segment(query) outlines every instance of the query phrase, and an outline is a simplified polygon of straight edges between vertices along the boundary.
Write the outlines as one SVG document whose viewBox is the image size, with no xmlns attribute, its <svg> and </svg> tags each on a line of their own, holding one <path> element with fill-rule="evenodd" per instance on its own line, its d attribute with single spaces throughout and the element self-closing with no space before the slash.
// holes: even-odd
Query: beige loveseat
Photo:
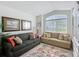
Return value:
<svg viewBox="0 0 79 59">
<path fill-rule="evenodd" d="M 41 41 L 44 43 L 50 44 L 53 45 L 64 48 L 69 49 L 71 49 L 71 38 L 69 34 L 63 33 L 53 33 L 47 32 L 45 33 L 44 33 Z"/>
</svg>

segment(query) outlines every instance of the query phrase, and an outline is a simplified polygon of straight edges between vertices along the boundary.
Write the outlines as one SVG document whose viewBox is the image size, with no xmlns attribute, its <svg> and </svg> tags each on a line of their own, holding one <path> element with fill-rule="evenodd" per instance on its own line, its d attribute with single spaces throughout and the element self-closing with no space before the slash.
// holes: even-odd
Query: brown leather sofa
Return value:
<svg viewBox="0 0 79 59">
<path fill-rule="evenodd" d="M 64 48 L 69 49 L 71 49 L 71 38 L 69 34 L 65 33 L 57 33 L 45 32 L 43 35 L 42 40 L 40 40 L 44 43 L 50 44 L 53 45 Z"/>
</svg>

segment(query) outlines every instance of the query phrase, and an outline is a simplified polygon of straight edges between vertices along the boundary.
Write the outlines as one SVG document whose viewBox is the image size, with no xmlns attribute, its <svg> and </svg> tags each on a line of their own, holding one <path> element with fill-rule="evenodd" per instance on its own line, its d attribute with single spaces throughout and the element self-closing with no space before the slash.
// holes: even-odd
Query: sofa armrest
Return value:
<svg viewBox="0 0 79 59">
<path fill-rule="evenodd" d="M 13 51 L 12 53 L 13 48 L 11 44 L 9 43 L 4 43 L 3 48 L 3 52 L 6 56 L 11 57 L 13 57 Z"/>
<path fill-rule="evenodd" d="M 5 43 L 4 48 L 5 48 L 10 51 L 13 49 L 12 45 L 9 43 Z"/>
</svg>

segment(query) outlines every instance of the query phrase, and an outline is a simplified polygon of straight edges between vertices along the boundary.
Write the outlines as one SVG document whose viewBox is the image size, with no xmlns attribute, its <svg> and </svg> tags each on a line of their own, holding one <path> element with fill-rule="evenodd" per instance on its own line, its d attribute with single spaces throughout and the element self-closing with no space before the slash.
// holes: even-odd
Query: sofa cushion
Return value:
<svg viewBox="0 0 79 59">
<path fill-rule="evenodd" d="M 59 40 L 55 38 L 48 38 L 42 37 L 42 40 Z"/>
<path fill-rule="evenodd" d="M 63 36 L 64 40 L 69 41 L 70 39 L 70 35 L 68 34 L 64 34 Z"/>
<path fill-rule="evenodd" d="M 43 34 L 43 38 L 44 37 L 50 38 L 51 37 L 51 33 L 47 32 Z"/>
<path fill-rule="evenodd" d="M 60 33 L 58 39 L 63 40 L 64 40 L 63 36 L 64 35 Z"/>
<path fill-rule="evenodd" d="M 44 32 L 43 37 L 47 37 L 47 35 L 49 34 L 45 33 Z"/>
<path fill-rule="evenodd" d="M 38 41 L 37 39 L 33 39 L 31 40 L 27 40 L 23 42 L 23 43 L 27 45 Z"/>
<path fill-rule="evenodd" d="M 16 51 L 21 49 L 25 47 L 25 44 L 21 44 L 23 45 L 16 45 L 16 47 L 12 49 L 12 51 Z"/>
<path fill-rule="evenodd" d="M 47 33 L 47 37 L 50 38 L 51 37 L 51 33 Z"/>
<path fill-rule="evenodd" d="M 23 43 L 27 45 L 33 43 L 35 41 L 33 40 L 27 40 L 23 42 Z"/>
<path fill-rule="evenodd" d="M 51 33 L 51 38 L 57 38 L 58 40 L 59 34 L 60 33 Z"/>
<path fill-rule="evenodd" d="M 21 38 L 23 40 L 28 40 L 29 36 L 29 33 L 25 33 L 21 34 L 15 35 Z"/>
<path fill-rule="evenodd" d="M 57 40 L 59 39 L 53 38 L 48 38 L 48 40 Z"/>
<path fill-rule="evenodd" d="M 25 40 L 22 45 L 17 45 L 14 49 L 13 47 L 13 51 L 15 51 L 23 49 L 23 48 L 28 46 L 34 43 L 35 42 L 37 42 L 37 40 Z"/>
<path fill-rule="evenodd" d="M 29 37 L 30 41 L 32 39 L 34 39 L 34 35 L 32 34 L 30 34 Z"/>
</svg>

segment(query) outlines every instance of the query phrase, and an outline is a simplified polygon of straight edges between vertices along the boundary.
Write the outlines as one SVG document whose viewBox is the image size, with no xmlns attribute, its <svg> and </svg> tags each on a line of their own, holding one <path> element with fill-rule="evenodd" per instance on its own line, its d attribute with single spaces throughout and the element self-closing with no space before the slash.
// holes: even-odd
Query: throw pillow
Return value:
<svg viewBox="0 0 79 59">
<path fill-rule="evenodd" d="M 7 38 L 7 40 L 14 48 L 16 44 L 14 40 L 12 40 L 16 37 L 14 36 L 10 36 L 12 37 Z"/>
<path fill-rule="evenodd" d="M 64 34 L 64 36 L 63 34 L 64 40 L 68 41 L 70 36 L 68 34 Z"/>
<path fill-rule="evenodd" d="M 39 37 L 38 36 L 37 34 L 30 34 L 30 39 L 34 39 Z"/>
<path fill-rule="evenodd" d="M 17 45 L 18 44 L 22 44 L 22 39 L 19 37 L 15 37 L 14 39 Z"/>
<path fill-rule="evenodd" d="M 49 39 L 51 37 L 51 33 L 48 33 L 47 36 Z"/>
<path fill-rule="evenodd" d="M 45 34 L 44 32 L 43 36 L 46 37 L 48 37 L 46 32 Z"/>
<path fill-rule="evenodd" d="M 60 32 L 59 37 L 58 39 L 63 40 L 63 33 L 62 35 Z"/>
</svg>

